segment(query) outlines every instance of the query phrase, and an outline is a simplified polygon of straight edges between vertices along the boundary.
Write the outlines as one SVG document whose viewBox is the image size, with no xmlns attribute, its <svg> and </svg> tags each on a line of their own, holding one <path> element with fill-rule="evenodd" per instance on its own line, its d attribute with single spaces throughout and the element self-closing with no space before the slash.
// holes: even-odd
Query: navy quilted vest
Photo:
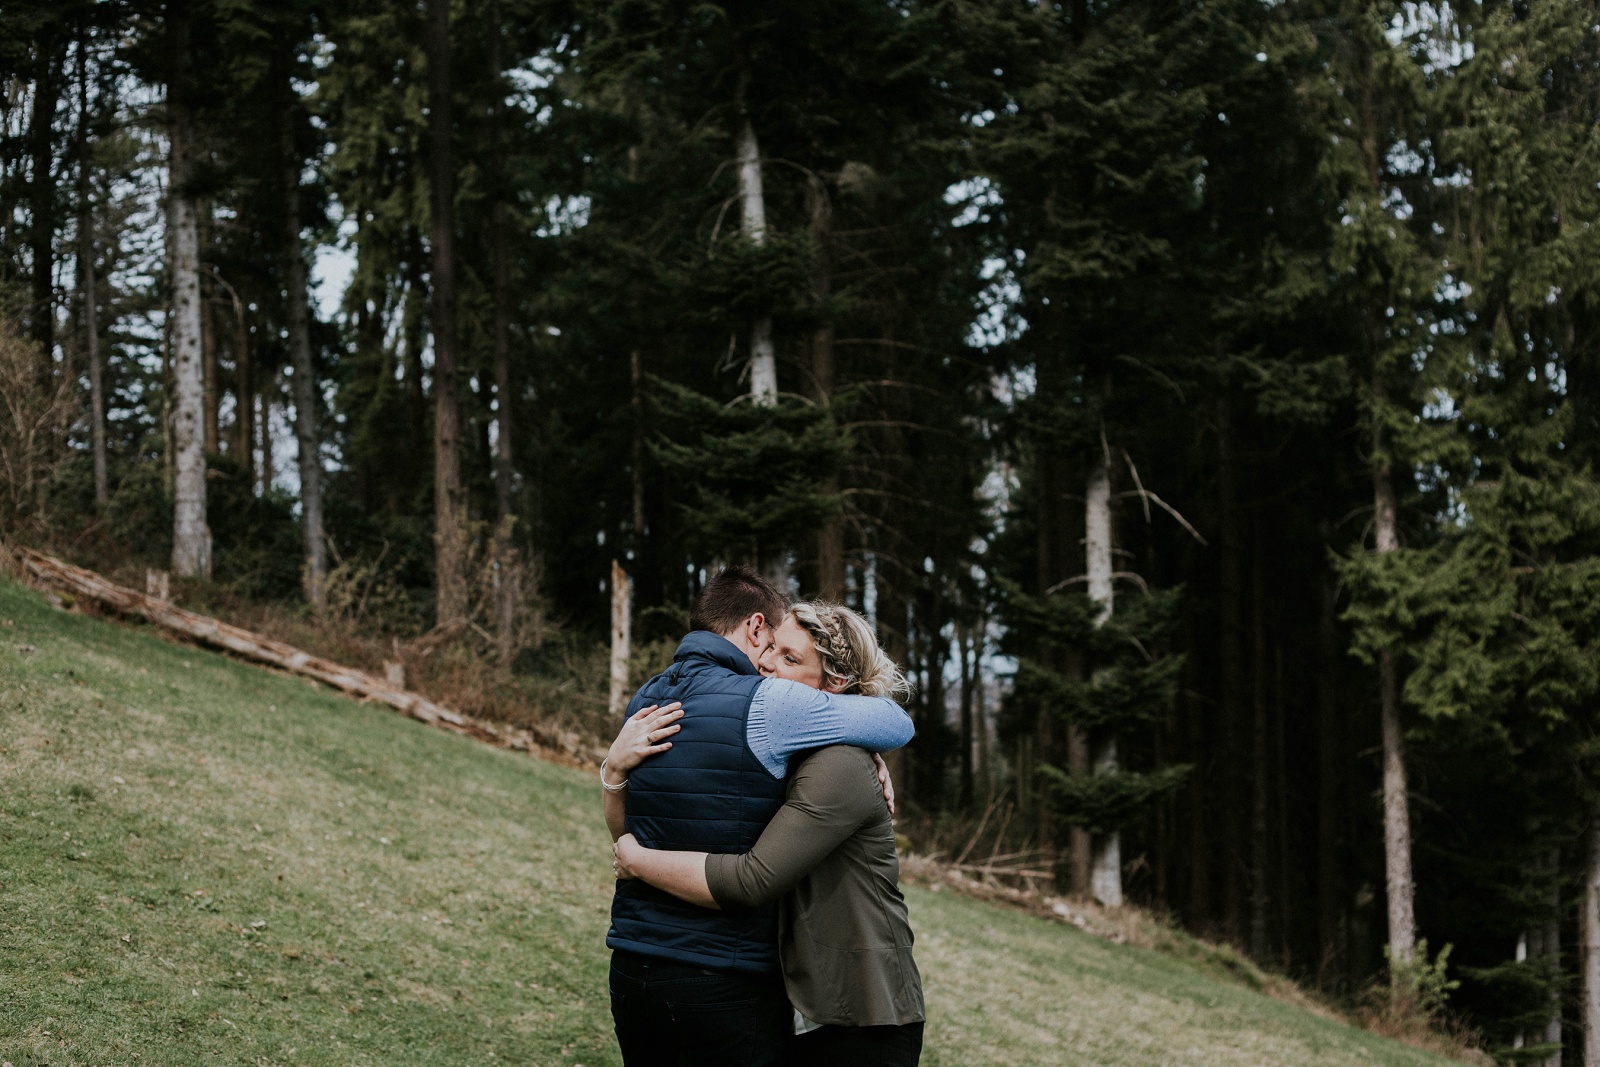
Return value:
<svg viewBox="0 0 1600 1067">
<path fill-rule="evenodd" d="M 628 716 L 647 705 L 682 701 L 685 713 L 671 749 L 650 758 L 630 773 L 626 804 L 626 827 L 647 847 L 729 854 L 748 852 L 784 801 L 786 783 L 773 777 L 750 751 L 746 738 L 746 724 L 752 698 L 761 678 L 746 655 L 722 636 L 696 630 L 684 638 L 669 669 L 646 683 L 630 703 Z M 777 970 L 776 906 L 752 912 L 728 913 L 694 906 L 637 880 L 617 883 L 607 943 L 611 948 L 718 969 L 763 973 Z"/>
</svg>

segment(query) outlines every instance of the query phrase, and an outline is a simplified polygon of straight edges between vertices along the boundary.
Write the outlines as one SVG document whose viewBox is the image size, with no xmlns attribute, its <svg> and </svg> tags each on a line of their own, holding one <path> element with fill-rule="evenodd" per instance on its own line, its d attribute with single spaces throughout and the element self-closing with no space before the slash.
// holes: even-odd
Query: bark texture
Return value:
<svg viewBox="0 0 1600 1067">
<path fill-rule="evenodd" d="M 509 332 L 510 298 L 505 230 L 508 223 L 503 206 L 497 205 L 494 215 L 497 221 L 492 238 L 494 277 L 494 365 L 496 388 L 496 442 L 494 471 L 497 508 L 495 565 L 496 629 L 497 655 L 501 667 L 508 670 L 516 651 L 516 619 L 521 581 L 514 543 L 512 405 Z"/>
<path fill-rule="evenodd" d="M 630 580 L 618 561 L 613 559 L 611 569 L 611 637 L 609 712 L 613 722 L 618 721 L 629 700 L 629 666 L 631 650 L 631 623 L 632 589 Z"/>
<path fill-rule="evenodd" d="M 200 302 L 198 220 L 191 179 L 194 121 L 190 97 L 190 18 L 186 3 L 174 2 L 169 12 L 172 73 L 169 85 L 170 186 L 168 207 L 169 265 L 172 288 L 170 340 L 172 392 L 171 425 L 175 499 L 172 571 L 183 578 L 209 574 L 209 534 L 207 526 L 203 414 L 203 363 Z"/>
<path fill-rule="evenodd" d="M 1320 584 L 1321 602 L 1319 606 L 1317 707 L 1318 723 L 1318 808 L 1317 873 L 1319 958 L 1317 968 L 1317 988 L 1328 989 L 1340 973 L 1347 956 L 1344 931 L 1341 853 L 1343 848 L 1341 767 L 1344 744 L 1336 690 L 1339 653 L 1336 626 L 1336 595 L 1331 578 L 1325 577 Z"/>
<path fill-rule="evenodd" d="M 1088 594 L 1099 607 L 1096 623 L 1102 626 L 1114 612 L 1113 543 L 1108 450 L 1102 449 L 1101 454 L 1091 466 L 1087 480 L 1085 498 L 1085 551 Z M 1120 907 L 1123 903 L 1120 846 L 1120 834 L 1114 831 L 1093 840 L 1091 890 L 1095 900 L 1108 907 Z M 1094 774 L 1116 773 L 1118 766 L 1117 740 L 1113 734 L 1102 739 L 1094 758 Z"/>
<path fill-rule="evenodd" d="M 441 625 L 465 617 L 467 609 L 464 538 L 462 528 L 463 492 L 460 459 L 460 427 L 456 348 L 456 295 L 454 277 L 454 214 L 455 176 L 452 138 L 450 0 L 428 0 L 429 121 L 432 267 L 430 312 L 433 338 L 436 617 Z"/>
<path fill-rule="evenodd" d="M 304 556 L 303 585 L 306 602 L 319 611 L 324 606 L 327 566 L 323 521 L 322 468 L 317 423 L 319 399 L 311 348 L 307 280 L 299 210 L 301 158 L 295 149 L 292 126 L 286 112 L 281 138 L 284 209 L 283 252 L 286 287 L 288 339 L 293 373 L 293 389 L 302 510 L 301 523 Z"/>
<path fill-rule="evenodd" d="M 1268 957 L 1268 821 L 1269 795 L 1267 656 L 1265 567 L 1259 544 L 1254 555 L 1252 574 L 1252 655 L 1253 664 L 1251 750 L 1251 791 L 1250 852 L 1251 874 L 1249 928 L 1249 950 L 1252 958 L 1263 963 Z"/>
<path fill-rule="evenodd" d="M 1583 940 L 1581 1014 L 1584 1042 L 1584 1067 L 1600 1067 L 1600 808 L 1596 808 L 1594 825 L 1589 832 L 1589 855 L 1585 881 L 1581 933 Z"/>
<path fill-rule="evenodd" d="M 80 155 L 78 181 L 79 212 L 77 225 L 79 274 L 82 306 L 81 313 L 85 359 L 90 382 L 90 427 L 95 503 L 102 506 L 108 502 L 108 488 L 104 388 L 99 342 L 98 311 L 98 291 L 94 219 L 91 198 L 87 46 L 79 39 L 79 107 Z"/>
<path fill-rule="evenodd" d="M 1219 697 L 1220 765 L 1235 769 L 1243 763 L 1239 740 L 1242 732 L 1244 675 L 1242 642 L 1243 554 L 1237 483 L 1238 477 L 1231 398 L 1225 393 L 1218 399 L 1216 417 L 1219 514 L 1218 547 Z M 1243 859 L 1246 846 L 1240 784 L 1236 775 L 1228 775 L 1218 783 L 1223 844 L 1222 929 L 1226 938 L 1239 938 L 1243 903 Z"/>
<path fill-rule="evenodd" d="M 814 399 L 824 406 L 830 402 L 835 389 L 835 332 L 826 306 L 831 292 L 832 272 L 828 249 L 832 217 L 826 188 L 820 175 L 811 174 L 807 187 L 810 228 L 818 261 L 812 281 L 812 300 L 821 318 L 811 338 L 811 367 Z M 827 600 L 842 601 L 845 591 L 844 520 L 837 512 L 824 520 L 817 534 L 817 584 L 820 595 Z M 831 473 L 822 484 L 822 493 L 835 497 L 841 491 L 838 476 Z"/>
<path fill-rule="evenodd" d="M 749 118 L 744 117 L 738 139 L 738 168 L 743 234 L 758 246 L 766 244 L 766 220 L 760 152 L 755 130 Z M 749 366 L 751 397 L 755 403 L 765 406 L 776 405 L 778 391 L 775 352 L 772 336 L 772 317 L 763 313 L 756 318 L 751 329 Z"/>
<path fill-rule="evenodd" d="M 1414 896 L 1407 781 L 1399 703 L 1398 667 L 1392 652 L 1380 655 L 1379 666 L 1381 728 L 1383 755 L 1383 789 L 1385 860 L 1389 945 L 1392 958 L 1408 963 L 1414 959 L 1416 932 L 1413 904 Z M 1388 463 L 1381 463 L 1374 469 L 1375 530 L 1376 550 L 1383 554 L 1399 548 L 1396 502 Z"/>
</svg>

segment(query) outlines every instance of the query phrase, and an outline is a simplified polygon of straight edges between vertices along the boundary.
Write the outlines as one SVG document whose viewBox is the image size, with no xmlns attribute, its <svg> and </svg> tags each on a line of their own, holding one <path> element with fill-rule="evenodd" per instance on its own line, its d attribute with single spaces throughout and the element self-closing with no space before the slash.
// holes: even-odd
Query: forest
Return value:
<svg viewBox="0 0 1600 1067">
<path fill-rule="evenodd" d="M 7 0 L 0 21 L 0 536 L 115 575 L 170 570 L 178 599 L 359 659 L 401 658 L 421 686 L 487 716 L 550 722 L 605 740 L 614 561 L 630 588 L 634 679 L 661 666 L 708 574 L 733 561 L 867 613 L 913 682 L 917 738 L 894 763 L 904 832 L 920 852 L 1005 857 L 1080 896 L 1148 907 L 1346 1005 L 1382 994 L 1466 1032 L 1503 1063 L 1600 1063 L 1600 177 L 1600 5 L 1590 0 L 766 0 Z"/>
</svg>

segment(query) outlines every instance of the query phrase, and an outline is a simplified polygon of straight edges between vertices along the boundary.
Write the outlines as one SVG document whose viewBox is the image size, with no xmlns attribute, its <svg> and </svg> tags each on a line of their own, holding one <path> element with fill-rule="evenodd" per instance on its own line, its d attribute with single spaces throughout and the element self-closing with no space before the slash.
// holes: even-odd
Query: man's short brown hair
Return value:
<svg viewBox="0 0 1600 1067">
<path fill-rule="evenodd" d="M 787 609 L 786 600 L 770 582 L 751 568 L 739 564 L 725 567 L 711 578 L 694 602 L 690 618 L 691 629 L 724 635 L 735 630 L 753 614 L 762 614 L 769 625 L 775 627 L 782 621 Z"/>
</svg>

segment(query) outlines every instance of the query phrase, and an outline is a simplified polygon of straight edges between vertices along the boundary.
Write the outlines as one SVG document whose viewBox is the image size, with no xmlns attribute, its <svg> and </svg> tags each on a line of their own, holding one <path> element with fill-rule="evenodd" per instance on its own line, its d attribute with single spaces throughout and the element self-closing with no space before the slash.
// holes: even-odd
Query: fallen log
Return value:
<svg viewBox="0 0 1600 1067">
<path fill-rule="evenodd" d="M 297 648 L 209 617 L 174 606 L 170 601 L 119 586 L 92 572 L 27 548 L 16 550 L 25 575 L 125 614 L 136 615 L 173 632 L 248 659 L 322 682 L 350 695 L 382 703 L 424 723 L 478 735 L 484 733 L 484 727 L 418 693 L 400 688 L 377 676 L 317 657 Z"/>
</svg>

